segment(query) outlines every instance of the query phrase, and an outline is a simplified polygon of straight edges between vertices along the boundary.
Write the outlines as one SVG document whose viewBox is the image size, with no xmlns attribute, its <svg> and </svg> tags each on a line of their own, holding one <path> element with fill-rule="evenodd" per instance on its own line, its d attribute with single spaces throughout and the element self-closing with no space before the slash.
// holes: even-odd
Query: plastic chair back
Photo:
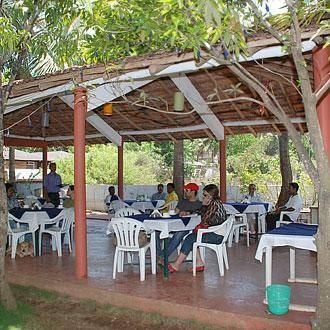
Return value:
<svg viewBox="0 0 330 330">
<path fill-rule="evenodd" d="M 129 207 L 125 207 L 120 209 L 115 212 L 115 217 L 123 217 L 133 215 L 141 214 L 141 212 L 133 208 Z"/>
<path fill-rule="evenodd" d="M 231 215 L 225 222 L 218 226 L 213 227 L 209 227 L 215 230 L 213 232 L 219 235 L 222 235 L 224 238 L 222 242 L 226 242 L 231 231 L 233 225 L 234 219 L 235 218 Z"/>
<path fill-rule="evenodd" d="M 140 231 L 145 229 L 141 222 L 130 218 L 114 218 L 111 220 L 111 224 L 114 230 L 117 240 L 117 248 L 126 248 L 139 249 L 139 239 L 138 241 Z"/>
</svg>

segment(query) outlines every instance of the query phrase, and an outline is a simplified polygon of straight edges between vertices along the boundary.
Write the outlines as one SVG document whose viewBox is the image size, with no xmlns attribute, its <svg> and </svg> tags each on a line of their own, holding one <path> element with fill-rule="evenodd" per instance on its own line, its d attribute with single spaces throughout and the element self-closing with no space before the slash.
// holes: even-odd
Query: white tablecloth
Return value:
<svg viewBox="0 0 330 330">
<path fill-rule="evenodd" d="M 272 207 L 272 203 L 268 203 L 267 201 L 268 205 L 268 210 L 265 210 L 265 208 L 264 204 L 249 204 L 243 212 L 244 213 L 258 214 L 259 216 L 265 214 L 270 211 Z M 226 211 L 227 212 L 231 214 L 235 213 L 239 213 L 239 211 L 235 209 L 235 207 L 229 204 L 224 203 L 223 205 Z"/>
<path fill-rule="evenodd" d="M 143 212 L 148 209 L 157 209 L 164 205 L 165 201 L 162 200 L 158 200 L 156 204 L 156 206 L 155 207 L 151 201 L 137 201 L 133 203 L 132 203 L 130 207 L 131 207 L 138 210 L 142 210 Z"/>
<path fill-rule="evenodd" d="M 193 230 L 201 221 L 201 217 L 198 215 L 194 216 L 192 216 L 188 224 L 185 226 L 181 219 L 169 219 L 145 220 L 144 223 L 145 226 L 148 230 L 153 231 L 153 230 L 160 231 L 160 237 L 161 239 L 168 238 L 170 232 L 182 231 L 189 230 Z"/>
<path fill-rule="evenodd" d="M 314 236 L 305 236 L 287 235 L 265 234 L 261 237 L 256 253 L 255 258 L 261 262 L 262 262 L 263 254 L 266 250 L 267 247 L 271 248 L 277 246 L 290 246 L 296 248 L 304 249 L 306 250 L 317 251 L 315 240 Z"/>
</svg>

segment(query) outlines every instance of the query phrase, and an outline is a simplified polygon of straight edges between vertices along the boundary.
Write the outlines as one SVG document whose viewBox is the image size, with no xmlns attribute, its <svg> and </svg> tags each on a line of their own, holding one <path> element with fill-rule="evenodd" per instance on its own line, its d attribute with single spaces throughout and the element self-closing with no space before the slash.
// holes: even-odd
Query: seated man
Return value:
<svg viewBox="0 0 330 330">
<path fill-rule="evenodd" d="M 119 200 L 119 198 L 115 193 L 115 187 L 113 186 L 109 186 L 108 190 L 109 192 L 109 196 L 108 194 L 104 200 L 105 203 L 108 207 L 110 204 L 110 203 L 116 200 Z"/>
<path fill-rule="evenodd" d="M 276 226 L 276 221 L 279 221 L 280 217 L 280 214 L 282 211 L 291 212 L 293 213 L 283 215 L 283 221 L 287 221 L 294 222 L 297 220 L 301 210 L 302 206 L 302 200 L 300 196 L 298 194 L 299 185 L 297 183 L 293 182 L 289 184 L 289 191 L 290 197 L 288 201 L 284 206 L 280 207 L 275 206 L 277 207 L 276 208 L 275 212 L 269 213 L 267 214 L 266 219 L 267 227 L 267 231 L 269 231 L 275 228 Z"/>
<path fill-rule="evenodd" d="M 157 189 L 157 193 L 155 193 L 153 194 L 151 199 L 152 201 L 155 200 L 165 200 L 167 195 L 164 191 L 164 185 L 162 184 L 158 184 Z"/>
<path fill-rule="evenodd" d="M 70 198 L 65 199 L 63 203 L 63 207 L 65 208 L 69 208 L 74 207 L 74 185 L 70 185 L 68 190 L 67 192 L 67 196 Z"/>
<path fill-rule="evenodd" d="M 256 185 L 252 183 L 248 185 L 248 194 L 244 195 L 243 200 L 251 203 L 252 202 L 262 202 L 261 197 L 256 191 Z"/>
<path fill-rule="evenodd" d="M 169 208 L 166 205 L 173 201 L 178 201 L 178 196 L 176 192 L 175 193 L 175 188 L 174 183 L 168 183 L 167 186 L 167 196 L 165 200 L 165 207 L 163 208 L 162 209 L 163 212 L 168 212 Z"/>
<path fill-rule="evenodd" d="M 256 185 L 252 183 L 248 185 L 248 194 L 244 195 L 243 200 L 243 202 L 249 202 L 247 203 L 256 202 L 262 202 L 261 197 L 256 191 Z M 256 232 L 255 228 L 256 226 L 256 221 L 255 214 L 247 214 L 247 218 L 251 234 L 255 234 Z"/>
<path fill-rule="evenodd" d="M 184 216 L 198 212 L 202 206 L 202 202 L 197 199 L 197 195 L 199 188 L 197 184 L 193 183 L 190 183 L 184 186 L 185 199 L 180 200 L 175 210 L 180 216 Z M 176 249 L 185 236 L 190 232 L 188 231 L 182 231 L 178 232 L 175 232 L 171 238 L 168 245 L 168 256 L 170 256 Z M 163 251 L 160 250 L 160 245 L 159 234 L 157 240 L 157 252 L 158 256 L 163 256 Z"/>
</svg>

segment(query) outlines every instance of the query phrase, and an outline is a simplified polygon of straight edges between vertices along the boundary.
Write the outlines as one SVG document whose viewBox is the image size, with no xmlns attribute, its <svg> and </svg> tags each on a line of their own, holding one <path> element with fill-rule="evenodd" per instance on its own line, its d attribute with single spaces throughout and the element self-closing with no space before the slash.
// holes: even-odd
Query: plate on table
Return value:
<svg viewBox="0 0 330 330">
<path fill-rule="evenodd" d="M 180 216 L 183 218 L 190 217 L 194 217 L 198 215 L 194 213 L 195 214 L 191 214 Z"/>
<path fill-rule="evenodd" d="M 162 214 L 162 218 L 169 219 L 167 218 L 171 218 L 171 215 L 165 215 L 167 216 L 163 215 Z"/>
</svg>

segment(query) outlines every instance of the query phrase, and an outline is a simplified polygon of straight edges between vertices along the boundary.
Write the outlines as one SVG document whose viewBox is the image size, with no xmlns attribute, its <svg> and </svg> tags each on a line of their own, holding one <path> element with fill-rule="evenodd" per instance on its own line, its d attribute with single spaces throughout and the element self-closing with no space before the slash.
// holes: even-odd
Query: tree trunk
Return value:
<svg viewBox="0 0 330 330">
<path fill-rule="evenodd" d="M 289 141 L 288 134 L 289 133 L 285 132 L 278 137 L 279 143 L 280 168 L 282 181 L 281 189 L 280 194 L 278 198 L 277 204 L 281 206 L 285 204 L 289 198 L 288 186 L 291 181 L 292 183 L 292 171 L 289 152 Z"/>
<path fill-rule="evenodd" d="M 184 153 L 183 140 L 179 140 L 176 142 L 174 142 L 174 154 L 173 175 L 173 181 L 175 186 L 175 190 L 180 198 L 184 197 L 183 196 L 184 176 Z"/>
<path fill-rule="evenodd" d="M 325 173 L 319 177 L 322 183 L 322 187 L 319 192 L 319 227 L 317 235 L 317 259 L 318 281 L 318 297 L 316 317 L 313 323 L 313 329 L 329 329 L 330 321 L 330 262 L 329 264 L 330 256 L 330 206 L 330 178 L 329 173 Z"/>
<path fill-rule="evenodd" d="M 9 182 L 14 183 L 16 178 L 15 177 L 15 148 L 13 147 L 9 147 Z"/>
<path fill-rule="evenodd" d="M 2 94 L 3 96 L 3 90 L 0 86 L 0 303 L 7 309 L 16 309 L 16 303 L 8 284 L 5 279 L 5 254 L 6 250 L 7 230 L 7 219 L 8 215 L 7 204 L 7 196 L 5 187 L 4 182 L 4 162 L 3 153 L 4 145 L 3 122 L 3 118 L 4 108 Z M 1 75 L 0 77 L 0 83 L 1 81 Z"/>
</svg>

